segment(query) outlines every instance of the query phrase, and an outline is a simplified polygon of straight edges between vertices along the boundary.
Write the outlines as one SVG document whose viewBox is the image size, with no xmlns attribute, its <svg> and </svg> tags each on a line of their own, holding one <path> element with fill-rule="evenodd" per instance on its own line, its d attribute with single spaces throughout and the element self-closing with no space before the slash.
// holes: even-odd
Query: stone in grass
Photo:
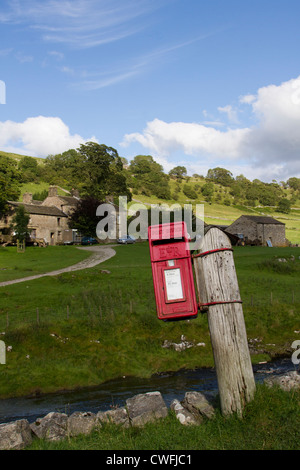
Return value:
<svg viewBox="0 0 300 470">
<path fill-rule="evenodd" d="M 214 409 L 207 399 L 202 393 L 198 392 L 186 392 L 184 400 L 182 402 L 182 406 L 192 413 L 196 418 L 202 417 L 211 418 L 214 416 Z"/>
<path fill-rule="evenodd" d="M 94 428 L 96 424 L 96 414 L 89 412 L 74 412 L 68 419 L 68 432 L 71 437 L 76 436 L 80 434 L 84 434 L 86 435 L 91 433 Z"/>
<path fill-rule="evenodd" d="M 148 422 L 154 421 L 160 418 L 165 418 L 168 414 L 168 410 L 160 392 L 156 391 L 137 395 L 133 397 L 126 400 L 126 404 L 129 416 L 130 422 L 132 426 L 140 427 L 144 425 Z"/>
<path fill-rule="evenodd" d="M 32 440 L 32 436 L 29 421 L 22 419 L 17 421 L 9 423 L 0 424 L 0 450 L 20 450 L 31 444 Z"/>
<path fill-rule="evenodd" d="M 170 409 L 174 411 L 177 418 L 181 424 L 186 426 L 189 425 L 198 425 L 201 423 L 202 419 L 200 416 L 196 418 L 192 413 L 182 406 L 178 399 L 174 399 L 171 403 L 170 405 Z"/>
<path fill-rule="evenodd" d="M 264 379 L 264 383 L 268 386 L 270 387 L 276 385 L 278 386 L 285 391 L 290 391 L 294 389 L 300 389 L 300 374 L 296 371 L 290 371 L 290 372 L 276 376 L 276 375 Z"/>
<path fill-rule="evenodd" d="M 97 423 L 98 425 L 102 425 L 104 423 L 113 423 L 117 425 L 120 425 L 126 428 L 128 428 L 130 424 L 129 419 L 129 417 L 127 411 L 125 407 L 122 407 L 111 410 L 110 410 L 103 412 L 101 411 L 97 413 L 96 417 Z"/>
<path fill-rule="evenodd" d="M 63 413 L 51 412 L 42 418 L 38 418 L 35 422 L 31 424 L 31 430 L 37 437 L 41 439 L 45 439 L 49 441 L 57 441 L 65 438 L 68 434 L 68 416 Z"/>
</svg>

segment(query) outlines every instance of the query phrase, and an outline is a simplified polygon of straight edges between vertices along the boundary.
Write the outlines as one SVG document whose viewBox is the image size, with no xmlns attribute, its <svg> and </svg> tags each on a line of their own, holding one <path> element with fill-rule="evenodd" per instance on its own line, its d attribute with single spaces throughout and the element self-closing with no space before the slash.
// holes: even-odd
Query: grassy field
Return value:
<svg viewBox="0 0 300 470">
<path fill-rule="evenodd" d="M 104 263 L 93 268 L 48 278 L 46 277 L 0 288 L 0 332 L 6 332 L 1 338 L 13 349 L 7 356 L 7 364 L 0 369 L 0 397 L 17 396 L 99 384 L 104 381 L 125 375 L 147 377 L 162 371 L 214 366 L 206 315 L 199 315 L 196 320 L 167 323 L 157 320 L 148 243 L 138 243 L 134 245 L 115 247 L 117 255 Z M 294 330 L 299 330 L 299 309 L 300 305 L 299 272 L 300 265 L 298 248 L 235 247 L 234 254 L 244 309 L 248 338 L 259 338 L 262 353 L 253 356 L 253 363 L 271 357 L 286 350 L 297 337 Z M 181 353 L 161 347 L 165 339 L 178 343 L 182 334 L 190 341 L 207 343 L 205 348 L 191 348 Z M 62 253 L 59 248 L 64 248 L 66 265 L 75 247 L 53 247 L 53 252 Z M 31 253 L 41 260 L 52 246 L 45 249 L 33 248 Z M 277 262 L 276 257 L 289 258 L 293 255 L 296 259 L 283 264 Z"/>
<path fill-rule="evenodd" d="M 41 274 L 59 269 L 78 263 L 91 255 L 91 253 L 83 250 L 80 250 L 73 246 L 48 246 L 47 248 L 31 247 L 26 247 L 25 253 L 18 253 L 16 247 L 13 246 L 9 247 L 0 247 L 0 282 L 10 281 L 9 280 Z"/>
</svg>

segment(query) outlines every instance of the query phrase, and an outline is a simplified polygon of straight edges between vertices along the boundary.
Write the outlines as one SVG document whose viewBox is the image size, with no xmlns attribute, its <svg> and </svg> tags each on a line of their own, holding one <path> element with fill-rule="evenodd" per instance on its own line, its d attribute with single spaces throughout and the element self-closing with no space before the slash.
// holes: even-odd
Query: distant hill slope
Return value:
<svg viewBox="0 0 300 470">
<path fill-rule="evenodd" d="M 22 159 L 25 155 L 18 154 L 6 152 L 0 150 L 0 157 L 3 156 L 9 157 L 13 159 L 18 161 Z M 43 163 L 44 161 L 44 159 L 40 157 L 31 157 L 34 158 L 39 162 L 37 163 Z"/>
</svg>

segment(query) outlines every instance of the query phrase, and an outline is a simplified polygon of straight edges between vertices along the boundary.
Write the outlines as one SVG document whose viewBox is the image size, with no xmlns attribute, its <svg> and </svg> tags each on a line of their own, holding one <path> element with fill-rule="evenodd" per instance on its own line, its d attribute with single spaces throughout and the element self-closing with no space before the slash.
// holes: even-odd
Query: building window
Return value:
<svg viewBox="0 0 300 470">
<path fill-rule="evenodd" d="M 59 218 L 57 218 L 57 225 L 60 226 L 60 223 L 61 219 Z"/>
</svg>

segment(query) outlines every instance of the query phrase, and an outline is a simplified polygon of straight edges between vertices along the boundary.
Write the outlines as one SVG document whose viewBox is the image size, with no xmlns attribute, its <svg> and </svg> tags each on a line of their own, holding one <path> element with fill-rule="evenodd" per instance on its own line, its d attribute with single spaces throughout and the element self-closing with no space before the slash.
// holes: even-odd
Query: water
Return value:
<svg viewBox="0 0 300 470">
<path fill-rule="evenodd" d="M 52 411 L 64 412 L 69 415 L 76 411 L 88 411 L 92 412 L 105 411 L 116 405 L 125 406 L 126 399 L 138 394 L 154 391 L 160 391 L 168 407 L 174 398 L 182 400 L 187 391 L 198 391 L 210 396 L 215 396 L 218 392 L 217 379 L 215 369 L 200 369 L 193 371 L 185 370 L 174 373 L 166 373 L 154 376 L 148 379 L 141 379 L 134 377 L 120 378 L 92 388 L 49 394 L 38 397 L 25 397 L 0 400 L 0 424 L 20 419 L 27 419 L 30 423 Z M 256 382 L 261 382 L 272 373 L 281 374 L 296 369 L 290 359 L 282 359 L 274 362 L 253 366 L 254 374 Z"/>
</svg>

